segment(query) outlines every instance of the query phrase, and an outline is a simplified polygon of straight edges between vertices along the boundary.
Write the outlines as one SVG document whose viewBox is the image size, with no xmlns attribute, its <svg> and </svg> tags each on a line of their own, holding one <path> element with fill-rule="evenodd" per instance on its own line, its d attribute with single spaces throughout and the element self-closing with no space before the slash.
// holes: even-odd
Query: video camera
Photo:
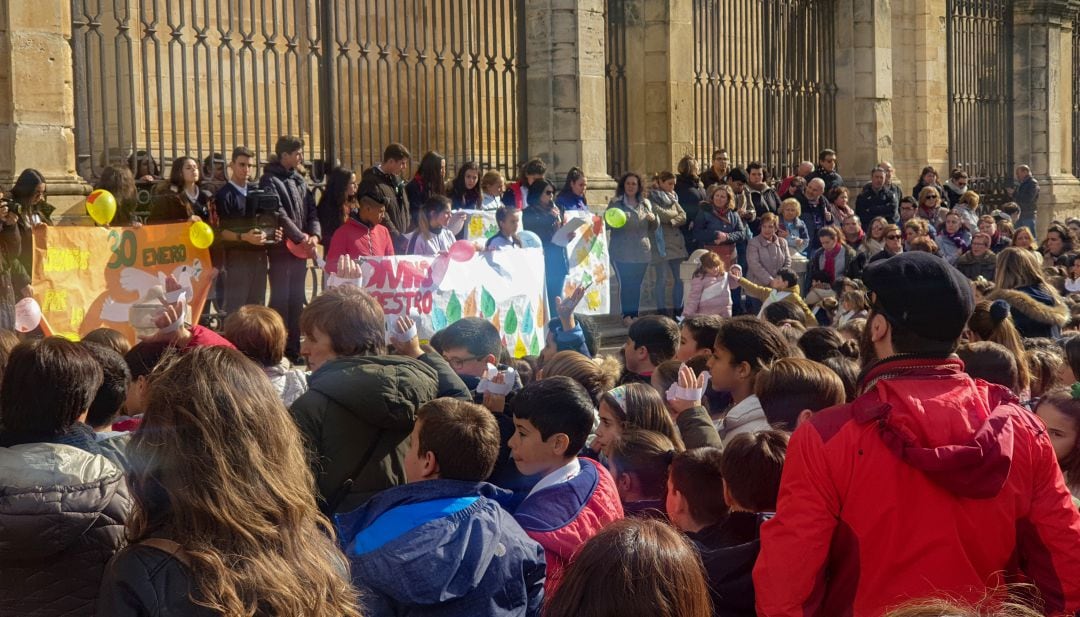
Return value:
<svg viewBox="0 0 1080 617">
<path fill-rule="evenodd" d="M 253 218 L 253 227 L 262 231 L 265 239 L 264 244 L 276 244 L 275 235 L 278 228 L 281 215 L 281 205 L 279 196 L 275 192 L 262 189 L 252 188 L 247 193 L 245 210 L 249 216 Z"/>
</svg>

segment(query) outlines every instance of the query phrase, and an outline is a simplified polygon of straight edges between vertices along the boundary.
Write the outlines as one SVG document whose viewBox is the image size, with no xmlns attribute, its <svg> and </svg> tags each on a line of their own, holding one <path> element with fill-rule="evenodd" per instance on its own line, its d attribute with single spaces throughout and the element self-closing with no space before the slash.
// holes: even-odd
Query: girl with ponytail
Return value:
<svg viewBox="0 0 1080 617">
<path fill-rule="evenodd" d="M 663 434 L 653 431 L 638 429 L 624 432 L 612 448 L 609 466 L 627 517 L 667 519 L 665 507 L 668 471 L 674 457 L 682 449 Z"/>
<path fill-rule="evenodd" d="M 1035 412 L 1044 423 L 1067 486 L 1072 494 L 1074 505 L 1078 505 L 1077 497 L 1080 496 L 1080 424 L 1080 383 L 1074 383 L 1068 388 L 1060 388 L 1047 393 L 1040 401 Z"/>
<path fill-rule="evenodd" d="M 1018 394 L 1023 401 L 1030 397 L 1031 375 L 1021 337 L 1013 322 L 1010 312 L 1010 305 L 1004 300 L 999 299 L 992 302 L 987 300 L 977 303 L 973 313 L 968 322 L 969 338 L 972 342 L 987 341 L 998 343 L 1009 349 L 1017 359 L 1018 377 Z"/>
</svg>

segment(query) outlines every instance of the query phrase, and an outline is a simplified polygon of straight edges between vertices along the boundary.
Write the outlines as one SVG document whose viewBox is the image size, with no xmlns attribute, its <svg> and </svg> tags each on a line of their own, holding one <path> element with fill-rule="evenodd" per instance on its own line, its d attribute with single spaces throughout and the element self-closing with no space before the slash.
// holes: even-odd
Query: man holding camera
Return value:
<svg viewBox="0 0 1080 617">
<path fill-rule="evenodd" d="M 280 220 L 284 238 L 300 248 L 307 255 L 300 258 L 287 248 L 287 242 L 279 242 L 269 248 L 270 307 L 282 316 L 287 328 L 286 356 L 291 360 L 299 359 L 300 343 L 300 314 L 304 304 L 307 259 L 315 256 L 321 230 L 314 198 L 298 169 L 303 162 L 303 140 L 293 136 L 281 136 L 275 146 L 275 155 L 265 167 L 259 183 L 260 188 L 276 193 L 281 203 Z"/>
<path fill-rule="evenodd" d="M 267 280 L 267 246 L 282 237 L 275 219 L 271 229 L 264 229 L 257 221 L 258 214 L 248 201 L 248 192 L 257 188 L 247 181 L 254 167 L 254 153 L 246 147 L 238 146 L 233 151 L 229 165 L 230 179 L 216 194 L 215 199 L 219 227 L 217 234 L 223 249 L 224 262 L 218 266 L 222 273 L 218 279 L 221 283 L 220 289 L 224 311 L 230 313 L 247 304 L 265 305 Z"/>
</svg>

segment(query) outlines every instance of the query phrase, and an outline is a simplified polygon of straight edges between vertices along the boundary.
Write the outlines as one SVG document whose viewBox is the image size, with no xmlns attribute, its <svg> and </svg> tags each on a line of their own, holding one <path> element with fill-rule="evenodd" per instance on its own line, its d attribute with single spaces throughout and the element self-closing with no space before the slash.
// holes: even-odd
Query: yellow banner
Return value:
<svg viewBox="0 0 1080 617">
<path fill-rule="evenodd" d="M 137 228 L 106 227 L 42 226 L 34 229 L 34 256 L 32 284 L 44 318 L 56 334 L 70 337 L 81 336 L 99 327 L 115 328 L 135 343 L 135 332 L 129 321 L 130 308 L 156 286 L 166 287 L 166 277 L 171 275 L 185 292 L 189 302 L 209 285 L 211 265 L 209 250 L 197 248 L 190 243 L 188 222 L 163 225 L 150 225 Z"/>
</svg>

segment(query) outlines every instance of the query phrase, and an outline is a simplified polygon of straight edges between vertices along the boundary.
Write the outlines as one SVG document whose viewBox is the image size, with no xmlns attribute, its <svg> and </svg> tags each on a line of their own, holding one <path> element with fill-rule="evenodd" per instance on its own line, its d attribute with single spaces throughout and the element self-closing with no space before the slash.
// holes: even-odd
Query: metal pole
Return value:
<svg viewBox="0 0 1080 617">
<path fill-rule="evenodd" d="M 337 150 L 336 137 L 336 124 L 334 116 L 335 103 L 337 99 L 337 90 L 335 64 L 333 60 L 333 49 L 336 36 L 335 21 L 335 0 L 321 0 L 320 38 L 322 53 L 320 65 L 321 77 L 319 91 L 320 100 L 319 105 L 324 164 L 324 177 L 335 166 Z"/>
</svg>

